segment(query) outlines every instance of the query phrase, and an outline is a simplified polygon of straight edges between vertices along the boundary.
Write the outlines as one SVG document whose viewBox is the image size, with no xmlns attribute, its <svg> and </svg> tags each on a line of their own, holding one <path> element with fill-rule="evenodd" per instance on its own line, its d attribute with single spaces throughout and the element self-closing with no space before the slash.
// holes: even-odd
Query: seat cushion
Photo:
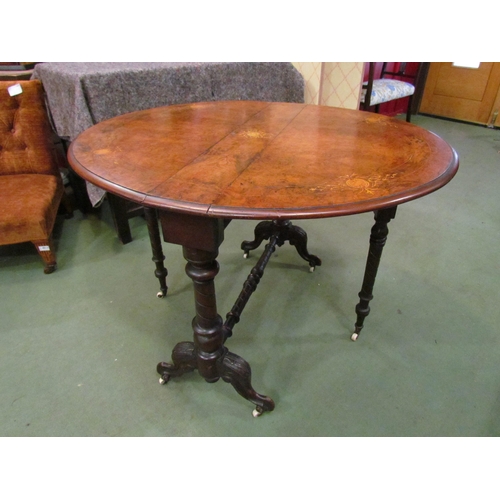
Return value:
<svg viewBox="0 0 500 500">
<path fill-rule="evenodd" d="M 373 84 L 371 96 L 370 105 L 376 105 L 394 100 L 413 95 L 415 89 L 414 85 L 404 81 L 388 79 L 373 80 Z M 365 103 L 366 89 L 363 89 L 361 98 L 361 102 Z"/>
<path fill-rule="evenodd" d="M 20 175 L 0 175 L 0 245 L 18 243 L 28 241 L 47 239 L 52 231 L 60 201 L 63 193 L 63 185 L 60 176 L 31 174 L 22 174 Z"/>
</svg>

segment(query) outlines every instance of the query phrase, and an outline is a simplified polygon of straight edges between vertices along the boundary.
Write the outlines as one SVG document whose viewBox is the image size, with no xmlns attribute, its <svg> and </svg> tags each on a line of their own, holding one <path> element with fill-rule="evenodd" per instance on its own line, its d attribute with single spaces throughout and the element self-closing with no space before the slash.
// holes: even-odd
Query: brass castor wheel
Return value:
<svg viewBox="0 0 500 500">
<path fill-rule="evenodd" d="M 165 385 L 170 379 L 170 376 L 166 374 L 164 374 L 159 378 L 159 382 L 161 385 Z"/>
<path fill-rule="evenodd" d="M 164 293 L 161 291 L 157 293 L 157 297 L 160 298 L 161 298 L 165 297 L 165 293 Z"/>
<path fill-rule="evenodd" d="M 355 333 L 357 332 L 353 333 L 351 336 L 351 340 L 353 341 L 356 341 L 358 339 L 359 335 L 359 333 Z"/>
<path fill-rule="evenodd" d="M 244 252 L 243 257 L 245 259 L 247 259 L 249 256 L 249 252 L 247 251 L 248 252 Z"/>
</svg>

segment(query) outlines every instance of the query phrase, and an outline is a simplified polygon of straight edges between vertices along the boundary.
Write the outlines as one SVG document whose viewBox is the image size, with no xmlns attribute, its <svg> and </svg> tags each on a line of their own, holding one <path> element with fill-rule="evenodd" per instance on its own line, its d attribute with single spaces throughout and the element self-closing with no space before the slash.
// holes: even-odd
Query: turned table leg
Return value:
<svg viewBox="0 0 500 500">
<path fill-rule="evenodd" d="M 160 292 L 157 293 L 157 297 L 161 298 L 166 296 L 168 288 L 166 281 L 166 279 L 168 272 L 164 265 L 165 257 L 163 253 L 156 209 L 144 206 L 144 215 L 146 220 L 152 252 L 152 259 L 156 266 L 155 277 L 159 280 L 160 286 Z"/>
<path fill-rule="evenodd" d="M 175 347 L 172 354 L 173 364 L 162 363 L 158 364 L 158 372 L 162 375 L 162 379 L 167 381 L 169 377 L 173 377 L 181 375 L 187 371 L 198 370 L 200 374 L 208 382 L 216 382 L 220 377 L 218 371 L 217 362 L 224 354 L 222 319 L 217 312 L 214 279 L 220 269 L 216 260 L 217 252 L 183 248 L 184 256 L 188 262 L 186 266 L 186 274 L 192 279 L 194 288 L 196 315 L 193 321 L 194 342 L 182 342 Z"/>
<path fill-rule="evenodd" d="M 367 259 L 362 287 L 358 295 L 360 300 L 355 309 L 357 316 L 354 332 L 351 337 L 353 341 L 357 340 L 365 319 L 368 315 L 370 311 L 369 303 L 373 298 L 373 290 L 382 252 L 386 242 L 388 233 L 388 223 L 395 217 L 397 206 L 386 209 L 375 211 L 375 223 L 371 230 L 369 251 Z"/>
</svg>

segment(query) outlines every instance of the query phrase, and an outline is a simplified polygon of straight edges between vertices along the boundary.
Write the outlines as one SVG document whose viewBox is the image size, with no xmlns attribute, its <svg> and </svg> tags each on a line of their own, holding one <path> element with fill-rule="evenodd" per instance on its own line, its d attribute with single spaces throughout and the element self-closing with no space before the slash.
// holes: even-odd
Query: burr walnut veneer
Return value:
<svg viewBox="0 0 500 500">
<path fill-rule="evenodd" d="M 458 159 L 454 150 L 439 137 L 412 124 L 372 113 L 304 104 L 249 101 L 227 101 L 170 106 L 130 113 L 100 123 L 83 132 L 72 144 L 68 154 L 70 163 L 79 175 L 105 190 L 146 206 L 151 235 L 155 234 L 155 213 L 159 214 L 165 241 L 182 245 L 187 264 L 186 271 L 194 283 L 196 316 L 193 322 L 194 342 L 182 342 L 173 348 L 172 363 L 159 363 L 161 382 L 195 369 L 210 383 L 222 378 L 256 406 L 255 415 L 274 409 L 274 401 L 251 388 L 249 363 L 228 350 L 225 344 L 251 295 L 256 288 L 274 249 L 288 239 L 313 268 L 322 261 L 307 253 L 305 233 L 290 222 L 296 219 L 325 218 L 375 211 L 375 223 L 371 232 L 369 253 L 361 291 L 353 340 L 357 338 L 369 309 L 377 269 L 388 231 L 387 224 L 395 215 L 397 206 L 435 191 L 451 180 L 458 168 Z M 214 279 L 220 269 L 216 260 L 225 229 L 231 219 L 250 219 L 263 221 L 256 226 L 254 242 L 243 242 L 242 247 L 247 253 L 265 239 L 269 241 L 260 259 L 250 273 L 236 302 L 224 321 L 217 312 Z M 161 275 L 162 250 L 156 249 L 157 273 Z"/>
</svg>

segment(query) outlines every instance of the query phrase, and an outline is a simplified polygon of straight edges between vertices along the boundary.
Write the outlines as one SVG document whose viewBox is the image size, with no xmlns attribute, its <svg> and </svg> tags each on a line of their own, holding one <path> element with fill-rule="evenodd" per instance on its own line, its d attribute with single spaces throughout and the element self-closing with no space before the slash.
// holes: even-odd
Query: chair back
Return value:
<svg viewBox="0 0 500 500">
<path fill-rule="evenodd" d="M 363 83 L 360 101 L 360 109 L 369 110 L 371 106 L 375 106 L 375 111 L 379 113 L 379 105 L 388 102 L 404 98 L 409 98 L 406 114 L 408 123 L 410 122 L 412 109 L 412 101 L 419 75 L 421 64 L 419 64 L 417 72 L 408 71 L 410 64 L 405 62 L 395 63 L 394 68 L 388 69 L 389 63 L 383 62 L 379 77 L 375 74 L 377 63 L 369 62 L 368 80 Z"/>
<path fill-rule="evenodd" d="M 58 175 L 57 160 L 55 153 L 54 134 L 49 121 L 46 109 L 43 88 L 40 80 L 31 80 L 29 81 L 0 81 L 0 175 L 31 174 L 51 174 Z M 17 85 L 20 86 L 21 93 L 16 93 Z M 15 94 L 10 96 L 9 88 Z"/>
<path fill-rule="evenodd" d="M 404 81 L 410 80 L 411 84 L 415 81 L 416 75 L 407 73 L 407 68 L 408 62 L 400 62 L 397 67 L 397 69 L 389 70 L 387 68 L 388 63 L 384 61 L 382 68 L 380 78 L 384 78 L 388 75 L 392 77 L 399 77 L 396 79 L 406 80 Z"/>
</svg>

